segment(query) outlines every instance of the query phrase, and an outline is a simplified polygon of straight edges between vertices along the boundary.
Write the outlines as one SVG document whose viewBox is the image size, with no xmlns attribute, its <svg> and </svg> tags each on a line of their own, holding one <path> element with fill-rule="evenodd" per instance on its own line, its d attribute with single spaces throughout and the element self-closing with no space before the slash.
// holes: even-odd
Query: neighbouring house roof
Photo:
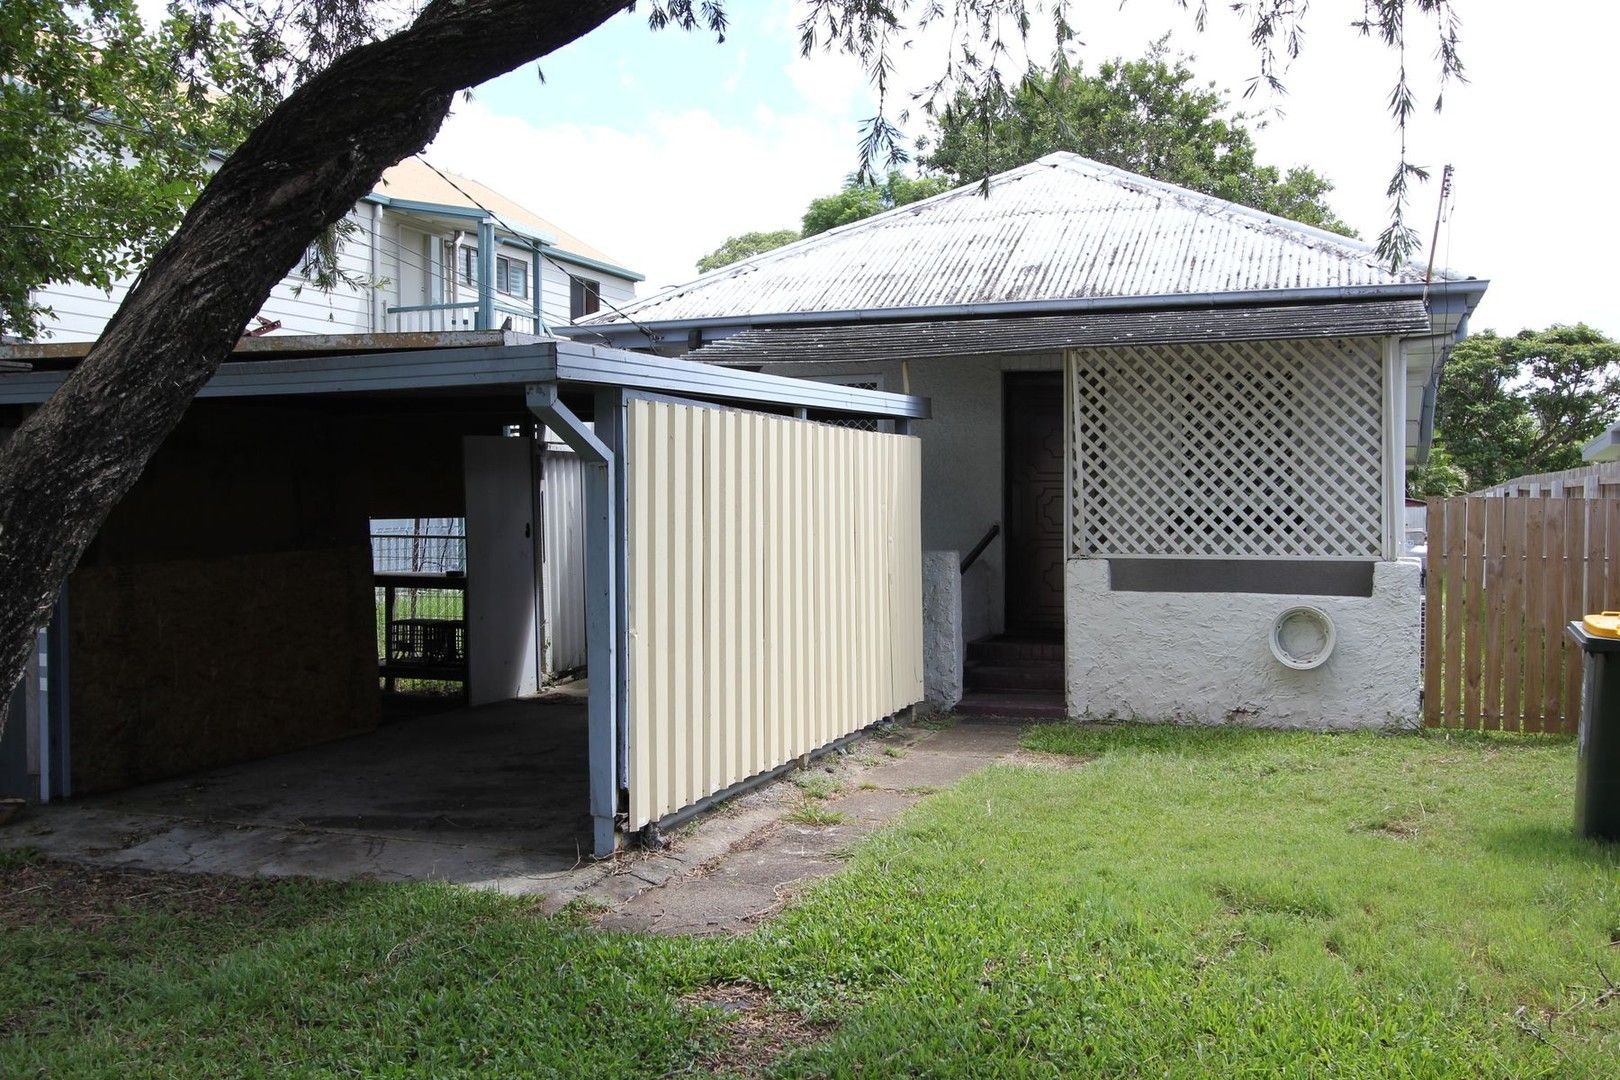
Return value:
<svg viewBox="0 0 1620 1080">
<path fill-rule="evenodd" d="M 1272 294 L 1300 299 L 1350 299 L 1385 294 L 1410 295 L 1424 285 L 1425 267 L 1387 268 L 1371 245 L 1070 154 L 1056 153 L 991 178 L 987 195 L 976 184 L 877 215 L 719 269 L 680 286 L 579 324 L 602 331 L 633 322 L 655 327 L 761 324 L 781 315 L 837 321 L 916 315 L 1051 309 L 1056 304 L 1176 298 L 1264 301 Z M 1474 293 L 1485 285 L 1441 269 L 1433 276 L 1439 286 L 1468 280 Z"/>
<path fill-rule="evenodd" d="M 1418 334 L 1428 333 L 1431 323 L 1426 307 L 1419 299 L 1262 307 L 1231 307 L 948 320 L 932 320 L 838 326 L 768 326 L 743 330 L 688 353 L 687 358 L 724 366 L 746 366 L 785 362 L 850 363 L 880 357 L 890 360 L 1044 352 L 1077 347 Z"/>
<path fill-rule="evenodd" d="M 419 158 L 409 157 L 385 172 L 375 193 L 390 200 L 489 212 L 510 227 L 524 231 L 554 247 L 553 254 L 578 256 L 606 271 L 630 280 L 643 281 L 645 276 L 626 268 L 621 262 L 573 234 L 477 181 L 430 166 Z"/>
</svg>

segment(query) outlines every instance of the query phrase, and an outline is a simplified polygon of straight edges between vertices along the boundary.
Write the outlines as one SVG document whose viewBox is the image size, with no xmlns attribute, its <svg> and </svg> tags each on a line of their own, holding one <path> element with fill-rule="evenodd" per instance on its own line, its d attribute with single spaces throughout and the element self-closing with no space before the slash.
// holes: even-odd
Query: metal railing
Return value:
<svg viewBox="0 0 1620 1080">
<path fill-rule="evenodd" d="M 960 573 L 964 574 L 979 558 L 1000 533 L 1000 523 L 993 523 L 984 535 L 962 560 L 960 564 Z"/>
<path fill-rule="evenodd" d="M 479 305 L 477 301 L 466 302 L 392 306 L 386 308 L 386 330 L 393 332 L 426 332 L 475 329 Z"/>
</svg>

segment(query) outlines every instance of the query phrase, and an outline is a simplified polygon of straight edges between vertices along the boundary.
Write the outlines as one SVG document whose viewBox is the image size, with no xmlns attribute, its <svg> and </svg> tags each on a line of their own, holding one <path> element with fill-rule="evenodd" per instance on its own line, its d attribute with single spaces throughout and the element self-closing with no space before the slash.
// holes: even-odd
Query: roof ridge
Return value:
<svg viewBox="0 0 1620 1080">
<path fill-rule="evenodd" d="M 966 193 L 975 195 L 985 181 L 976 181 L 837 226 L 787 244 L 714 269 L 682 283 L 638 299 L 623 310 L 630 313 L 642 305 L 669 298 L 728 277 L 739 275 L 780 260 L 809 253 L 849 232 L 865 228 L 881 227 L 879 223 L 905 213 L 916 213 L 926 207 Z M 986 178 L 992 185 L 1021 178 L 1040 165 L 1042 158 Z M 574 324 L 585 326 L 600 322 L 617 322 L 616 313 L 608 313 Z"/>
</svg>

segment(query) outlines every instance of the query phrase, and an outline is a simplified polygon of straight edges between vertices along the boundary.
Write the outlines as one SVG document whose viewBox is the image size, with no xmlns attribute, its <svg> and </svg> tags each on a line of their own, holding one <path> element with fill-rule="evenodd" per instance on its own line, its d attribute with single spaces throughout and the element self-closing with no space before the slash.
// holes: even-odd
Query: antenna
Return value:
<svg viewBox="0 0 1620 1080">
<path fill-rule="evenodd" d="M 1423 299 L 1426 304 L 1433 274 L 1438 242 L 1438 234 L 1441 222 L 1445 216 L 1447 202 L 1450 196 L 1453 176 L 1453 166 L 1449 164 L 1444 166 L 1432 238 L 1427 270 L 1425 275 Z"/>
</svg>

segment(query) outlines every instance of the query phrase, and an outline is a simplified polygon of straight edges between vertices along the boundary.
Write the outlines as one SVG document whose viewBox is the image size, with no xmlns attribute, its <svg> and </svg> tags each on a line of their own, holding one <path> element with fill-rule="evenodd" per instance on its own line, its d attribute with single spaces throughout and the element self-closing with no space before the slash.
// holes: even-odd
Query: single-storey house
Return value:
<svg viewBox="0 0 1620 1080">
<path fill-rule="evenodd" d="M 921 428 L 931 697 L 964 710 L 1329 727 L 1416 723 L 1419 695 L 1419 567 L 1401 560 L 1405 466 L 1428 448 L 1438 375 L 1488 283 L 1444 270 L 1388 266 L 1368 244 L 1060 152 L 977 185 L 904 206 L 717 270 L 563 331 L 577 338 L 736 368 L 929 397 L 933 418 Z"/>
</svg>

